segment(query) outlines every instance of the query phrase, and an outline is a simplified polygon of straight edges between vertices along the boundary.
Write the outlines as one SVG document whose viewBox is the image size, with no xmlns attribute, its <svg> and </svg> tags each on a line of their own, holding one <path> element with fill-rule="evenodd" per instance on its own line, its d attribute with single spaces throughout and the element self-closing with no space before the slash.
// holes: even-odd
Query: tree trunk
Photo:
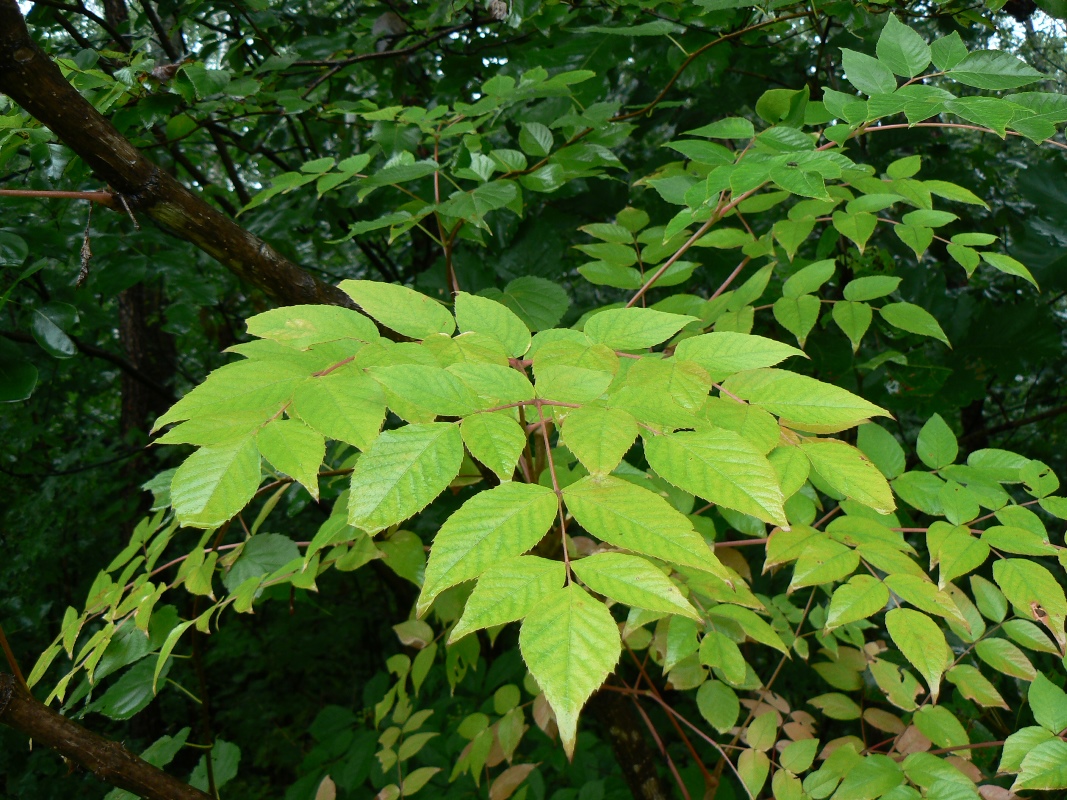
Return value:
<svg viewBox="0 0 1067 800">
<path fill-rule="evenodd" d="M 622 775 L 635 800 L 667 800 L 670 796 L 659 773 L 655 752 L 643 734 L 643 727 L 629 699 L 616 692 L 602 691 L 591 697 L 587 709 L 600 726 L 602 734 L 612 747 Z"/>
<path fill-rule="evenodd" d="M 13 676 L 0 672 L 0 721 L 32 738 L 36 742 L 50 748 L 85 768 L 101 780 L 150 800 L 211 800 L 209 795 L 182 782 L 132 753 L 119 743 L 103 738 L 45 706 L 20 687 Z"/>
</svg>

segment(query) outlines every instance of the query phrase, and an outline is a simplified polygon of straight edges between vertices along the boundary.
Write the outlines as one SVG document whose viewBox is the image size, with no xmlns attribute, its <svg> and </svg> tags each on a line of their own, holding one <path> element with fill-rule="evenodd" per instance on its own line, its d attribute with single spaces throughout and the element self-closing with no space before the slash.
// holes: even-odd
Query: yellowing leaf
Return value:
<svg viewBox="0 0 1067 800">
<path fill-rule="evenodd" d="M 460 330 L 464 332 L 473 331 L 492 337 L 504 345 L 509 355 L 519 358 L 529 349 L 531 339 L 530 332 L 525 323 L 512 311 L 503 304 L 491 299 L 461 292 L 456 295 L 455 304 L 455 315 Z"/>
<path fill-rule="evenodd" d="M 779 416 L 784 425 L 817 433 L 830 433 L 846 429 L 874 416 L 890 416 L 889 412 L 839 387 L 805 376 L 778 369 L 760 369 L 737 374 L 727 379 L 723 385 L 726 390 Z"/>
<path fill-rule="evenodd" d="M 936 623 L 923 613 L 908 609 L 896 608 L 886 613 L 886 627 L 894 642 L 908 661 L 916 668 L 928 684 L 932 698 L 936 703 L 939 693 L 941 676 L 952 661 L 952 655 L 943 633 Z"/>
<path fill-rule="evenodd" d="M 564 564 L 560 561 L 550 560 L 530 555 L 525 555 L 500 562 L 483 573 L 467 602 L 462 616 L 450 635 L 449 642 L 457 641 L 473 631 L 522 619 L 547 595 L 563 587 L 566 575 Z"/>
<path fill-rule="evenodd" d="M 697 432 L 685 432 L 645 438 L 645 453 L 649 463 L 661 477 L 682 489 L 714 503 L 778 525 L 788 525 L 782 505 L 784 501 L 776 474 L 764 455 L 748 441 L 733 431 L 722 429 L 710 429 Z"/>
<path fill-rule="evenodd" d="M 563 745 L 568 757 L 573 756 L 579 712 L 592 693 L 599 688 L 615 666 L 621 653 L 621 642 L 617 625 L 606 607 L 592 598 L 575 583 L 544 597 L 526 617 L 521 627 L 519 641 L 521 652 L 529 670 L 543 691 L 555 714 Z"/>
<path fill-rule="evenodd" d="M 381 434 L 357 463 L 352 476 L 349 504 L 349 524 L 373 534 L 406 519 L 421 510 L 440 494 L 458 474 L 463 458 L 463 448 L 458 426 L 452 423 L 429 423 L 408 426 Z"/>
<path fill-rule="evenodd" d="M 598 553 L 571 563 L 573 571 L 592 591 L 633 607 L 684 615 L 698 621 L 702 618 L 665 574 L 643 558 L 619 553 Z"/>
<path fill-rule="evenodd" d="M 564 420 L 562 432 L 563 442 L 566 446 L 591 473 L 609 473 L 617 467 L 636 439 L 638 432 L 638 425 L 632 415 L 621 409 L 609 409 L 587 406 L 569 413 Z"/>
<path fill-rule="evenodd" d="M 585 324 L 584 331 L 591 341 L 619 350 L 639 350 L 652 347 L 672 337 L 687 324 L 697 321 L 696 317 L 668 313 L 647 308 L 634 307 L 601 311 L 590 317 Z"/>
<path fill-rule="evenodd" d="M 855 448 L 838 440 L 820 440 L 801 444 L 800 448 L 808 458 L 812 466 L 831 487 L 847 497 L 873 509 L 882 514 L 887 514 L 895 510 L 895 501 L 888 483 L 880 471 Z"/>
<path fill-rule="evenodd" d="M 375 325 L 368 318 L 353 310 L 337 306 L 323 305 L 295 305 L 276 308 L 250 317 L 247 321 L 248 333 L 256 337 L 270 339 L 304 351 L 314 344 L 348 338 L 374 343 L 381 338 Z"/>
<path fill-rule="evenodd" d="M 318 482 L 318 470 L 322 463 L 325 455 L 325 443 L 322 435 L 314 431 L 298 420 L 283 420 L 277 419 L 272 421 L 259 431 L 256 438 L 259 451 L 275 469 L 292 477 L 302 484 L 317 501 L 319 497 Z"/>
<path fill-rule="evenodd" d="M 674 357 L 696 362 L 710 374 L 713 381 L 721 381 L 733 374 L 747 370 L 773 366 L 792 356 L 806 357 L 803 351 L 775 340 L 759 336 L 728 331 L 718 331 L 688 338 L 678 343 Z"/>
<path fill-rule="evenodd" d="M 475 578 L 499 561 L 522 554 L 537 544 L 550 527 L 558 509 L 558 501 L 553 491 L 540 485 L 508 482 L 474 496 L 449 517 L 435 536 L 427 565 L 423 587 L 418 603 L 418 614 L 423 614 L 440 592 L 459 583 Z"/>
<path fill-rule="evenodd" d="M 200 528 L 211 528 L 219 526 L 237 514 L 252 500 L 261 478 L 260 455 L 253 437 L 248 437 L 216 446 L 202 447 L 190 456 L 175 472 L 170 486 L 171 500 L 177 517 L 183 526 Z"/>
<path fill-rule="evenodd" d="M 460 425 L 460 430 L 463 441 L 472 456 L 498 475 L 502 481 L 510 481 L 520 456 L 527 442 L 526 434 L 516 420 L 504 412 L 474 414 L 463 419 Z"/>
<path fill-rule="evenodd" d="M 367 314 L 385 326 L 404 336 L 416 339 L 423 339 L 435 333 L 453 334 L 455 327 L 455 320 L 446 308 L 429 297 L 404 286 L 369 280 L 344 280 L 339 285 Z"/>
</svg>

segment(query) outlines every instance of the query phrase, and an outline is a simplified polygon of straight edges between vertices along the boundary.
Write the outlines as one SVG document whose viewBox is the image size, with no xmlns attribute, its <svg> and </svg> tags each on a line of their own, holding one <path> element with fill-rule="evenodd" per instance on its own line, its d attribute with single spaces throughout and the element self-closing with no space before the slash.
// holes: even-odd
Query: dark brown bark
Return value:
<svg viewBox="0 0 1067 800">
<path fill-rule="evenodd" d="M 0 0 L 0 90 L 51 130 L 92 168 L 96 175 L 124 197 L 131 210 L 143 212 L 173 234 L 189 242 L 218 260 L 235 274 L 282 304 L 323 303 L 353 306 L 351 299 L 336 287 L 323 283 L 201 199 L 146 158 L 70 85 L 53 62 L 31 38 L 16 0 Z"/>
<path fill-rule="evenodd" d="M 636 800 L 668 800 L 670 795 L 659 773 L 655 752 L 642 733 L 642 724 L 634 710 L 630 700 L 617 692 L 600 691 L 590 699 L 587 709 L 600 726 L 602 734 L 612 747 L 623 778 Z"/>
<path fill-rule="evenodd" d="M 59 714 L 41 703 L 19 686 L 13 676 L 0 672 L 0 721 L 32 738 L 34 742 L 52 749 L 86 769 L 101 780 L 150 800 L 211 800 L 209 795 L 186 784 L 133 754 L 119 743 L 106 739 Z"/>
</svg>

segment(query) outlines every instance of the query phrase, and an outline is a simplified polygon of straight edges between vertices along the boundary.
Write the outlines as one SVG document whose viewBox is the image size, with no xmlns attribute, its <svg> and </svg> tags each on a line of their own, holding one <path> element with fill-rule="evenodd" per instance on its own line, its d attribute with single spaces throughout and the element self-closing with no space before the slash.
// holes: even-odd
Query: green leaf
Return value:
<svg viewBox="0 0 1067 800">
<path fill-rule="evenodd" d="M 857 446 L 879 469 L 885 477 L 892 480 L 904 472 L 906 464 L 906 457 L 903 449 L 894 436 L 883 428 L 873 423 L 868 423 L 857 427 Z"/>
<path fill-rule="evenodd" d="M 731 578 L 702 537 L 695 531 L 689 518 L 677 511 L 660 495 L 614 476 L 587 476 L 562 490 L 568 509 L 578 523 L 588 532 L 606 542 L 628 550 L 662 559 L 670 563 L 710 572 L 729 582 Z"/>
<path fill-rule="evenodd" d="M 781 638 L 767 622 L 750 609 L 736 605 L 720 604 L 706 611 L 713 624 L 718 620 L 729 620 L 738 624 L 746 635 L 755 641 L 778 650 L 784 654 L 788 655 L 789 649 L 784 643 Z"/>
<path fill-rule="evenodd" d="M 898 20 L 895 15 L 890 13 L 879 37 L 876 48 L 878 59 L 889 67 L 895 74 L 905 78 L 912 78 L 922 73 L 931 63 L 931 49 L 919 34 Z"/>
<path fill-rule="evenodd" d="M 915 253 L 916 259 L 921 259 L 923 255 L 933 240 L 933 231 L 929 228 L 916 225 L 900 224 L 893 227 L 894 234 Z"/>
<path fill-rule="evenodd" d="M 1067 603 L 1062 586 L 1046 568 L 1032 561 L 1021 559 L 1001 559 L 993 565 L 994 579 L 1019 616 L 1045 624 L 1062 647 L 1064 643 L 1064 621 L 1067 614 Z"/>
<path fill-rule="evenodd" d="M 343 368 L 299 385 L 294 393 L 290 410 L 306 424 L 326 437 L 347 443 L 365 451 L 378 435 L 385 417 L 386 409 L 383 392 L 379 384 L 366 375 L 354 369 L 347 370 Z"/>
<path fill-rule="evenodd" d="M 773 366 L 792 356 L 806 357 L 803 351 L 766 337 L 727 331 L 718 331 L 688 338 L 679 342 L 675 350 L 675 358 L 694 361 L 706 370 L 714 381 L 720 381 L 738 372 Z"/>
<path fill-rule="evenodd" d="M 715 680 L 709 680 L 702 684 L 697 692 L 696 700 L 699 711 L 706 721 L 719 733 L 725 734 L 736 724 L 740 711 L 740 703 L 734 691 L 722 682 Z"/>
<path fill-rule="evenodd" d="M 50 355 L 58 359 L 72 358 L 79 349 L 65 331 L 77 322 L 77 313 L 73 306 L 63 303 L 49 303 L 41 307 L 33 309 L 31 313 L 31 331 L 38 344 Z"/>
<path fill-rule="evenodd" d="M 440 367 L 421 364 L 397 364 L 388 366 L 374 366 L 367 373 L 384 387 L 389 407 L 404 419 L 412 419 L 411 406 L 416 407 L 425 417 L 446 416 L 463 416 L 472 412 L 480 406 L 473 392 L 453 373 Z M 526 392 L 526 396 L 516 400 L 531 399 L 530 392 Z"/>
<path fill-rule="evenodd" d="M 461 292 L 456 295 L 455 304 L 455 314 L 459 329 L 463 332 L 474 331 L 491 337 L 502 343 L 510 356 L 518 358 L 525 354 L 529 348 L 531 339 L 530 332 L 523 321 L 512 311 L 501 303 L 487 298 Z"/>
<path fill-rule="evenodd" d="M 366 317 L 350 309 L 325 305 L 295 305 L 270 310 L 251 317 L 247 320 L 248 334 L 258 337 L 273 340 L 304 351 L 315 344 L 343 339 L 353 339 L 365 342 L 377 342 L 380 338 L 377 327 Z"/>
<path fill-rule="evenodd" d="M 884 320 L 892 326 L 907 332 L 938 339 L 951 347 L 950 342 L 936 319 L 924 309 L 914 304 L 902 302 L 888 304 L 878 310 Z"/>
<path fill-rule="evenodd" d="M 652 347 L 670 338 L 690 322 L 698 321 L 696 317 L 671 314 L 647 308 L 634 308 L 612 309 L 596 313 L 586 321 L 584 331 L 592 342 L 603 344 L 613 349 L 622 350 L 638 350 Z"/>
<path fill-rule="evenodd" d="M 738 758 L 737 770 L 743 784 L 750 797 L 758 796 L 769 774 L 770 766 L 770 760 L 766 754 L 757 750 L 745 749 Z"/>
<path fill-rule="evenodd" d="M 621 653 L 619 630 L 609 611 L 574 583 L 545 597 L 526 617 L 520 631 L 519 646 L 527 666 L 544 693 L 555 714 L 565 752 L 572 758 L 576 738 L 578 714 L 591 694 L 598 689 L 614 668 Z"/>
<path fill-rule="evenodd" d="M 521 124 L 518 142 L 522 151 L 528 155 L 540 157 L 547 156 L 551 150 L 554 142 L 552 132 L 547 126 L 536 122 L 525 122 Z"/>
<path fill-rule="evenodd" d="M 780 763 L 783 769 L 796 774 L 807 771 L 812 765 L 819 749 L 819 739 L 802 739 L 791 742 L 784 747 L 780 755 Z"/>
<path fill-rule="evenodd" d="M 867 95 L 889 94 L 895 91 L 897 87 L 896 81 L 890 68 L 877 59 L 865 54 L 842 47 L 842 63 L 847 80 L 861 92 Z"/>
<path fill-rule="evenodd" d="M 869 575 L 857 575 L 836 589 L 832 596 L 826 619 L 826 628 L 831 629 L 867 618 L 882 610 L 889 600 L 889 591 L 881 581 Z"/>
<path fill-rule="evenodd" d="M 989 545 L 974 536 L 965 528 L 954 528 L 952 532 L 942 541 L 938 550 L 939 572 L 939 587 L 943 589 L 948 583 L 984 564 L 990 553 Z"/>
<path fill-rule="evenodd" d="M 527 436 L 517 421 L 505 412 L 474 414 L 463 419 L 460 425 L 460 430 L 463 441 L 472 456 L 491 470 L 503 481 L 511 480 L 519 458 L 527 442 Z"/>
<path fill-rule="evenodd" d="M 866 303 L 843 300 L 833 304 L 832 316 L 835 322 L 847 336 L 852 344 L 853 353 L 857 351 L 864 335 L 868 329 L 873 317 L 872 308 Z"/>
<path fill-rule="evenodd" d="M 1000 271 L 1006 274 L 1022 278 L 1031 284 L 1036 288 L 1040 288 L 1028 269 L 1017 260 L 1006 255 L 984 251 L 980 255 L 985 262 Z"/>
<path fill-rule="evenodd" d="M 815 223 L 813 218 L 797 220 L 779 220 L 772 225 L 773 235 L 785 250 L 791 261 L 802 243 L 808 238 L 814 228 Z"/>
<path fill-rule="evenodd" d="M 562 431 L 563 443 L 592 474 L 604 474 L 612 472 L 635 442 L 639 430 L 637 422 L 632 415 L 621 409 L 606 409 L 593 406 L 586 406 L 568 413 L 564 420 Z"/>
<path fill-rule="evenodd" d="M 941 677 L 952 661 L 952 655 L 943 633 L 936 623 L 923 613 L 909 609 L 896 608 L 886 613 L 886 627 L 891 637 L 904 656 L 919 672 L 928 684 L 932 699 L 936 703 L 939 693 Z"/>
<path fill-rule="evenodd" d="M 844 299 L 852 301 L 867 301 L 888 295 L 897 290 L 901 282 L 901 278 L 893 276 L 872 276 L 855 279 L 849 282 L 843 290 Z"/>
<path fill-rule="evenodd" d="M 404 520 L 420 511 L 442 492 L 457 475 L 463 460 L 463 446 L 458 426 L 452 423 L 430 423 L 408 426 L 381 434 L 358 461 L 352 476 L 348 518 L 350 524 L 372 534 Z"/>
<path fill-rule="evenodd" d="M 590 590 L 632 607 L 683 615 L 700 622 L 701 617 L 666 575 L 643 558 L 619 553 L 599 553 L 570 563 L 574 572 Z"/>
<path fill-rule="evenodd" d="M 787 298 L 797 298 L 815 292 L 834 275 L 836 263 L 833 259 L 827 259 L 810 264 L 800 269 L 788 278 L 783 285 L 783 296 Z"/>
<path fill-rule="evenodd" d="M 1008 736 L 1004 744 L 1001 760 L 998 771 L 1002 773 L 1018 773 L 1021 768 L 1022 762 L 1026 755 L 1038 745 L 1053 739 L 1053 734 L 1043 728 L 1035 726 L 1029 726 L 1021 728 Z"/>
<path fill-rule="evenodd" d="M 1067 728 L 1067 693 L 1060 687 L 1048 680 L 1042 673 L 1038 673 L 1030 686 L 1028 694 L 1028 701 L 1035 719 L 1040 725 L 1054 734 L 1058 735 Z"/>
<path fill-rule="evenodd" d="M 171 483 L 171 500 L 177 517 L 183 526 L 200 528 L 214 528 L 229 520 L 244 508 L 253 498 L 261 480 L 260 455 L 253 437 L 246 437 L 228 443 L 200 448 L 177 469 Z"/>
<path fill-rule="evenodd" d="M 946 249 L 951 258 L 963 267 L 969 278 L 980 263 L 981 259 L 980 254 L 972 248 L 955 244 L 948 244 Z"/>
<path fill-rule="evenodd" d="M 512 281 L 506 286 L 502 295 L 497 299 L 516 314 L 531 331 L 551 329 L 559 323 L 570 304 L 570 300 L 565 290 L 558 285 L 543 278 L 531 276 L 523 276 Z"/>
<path fill-rule="evenodd" d="M 549 594 L 563 587 L 566 577 L 565 565 L 560 561 L 550 560 L 530 555 L 525 555 L 499 562 L 482 574 L 468 599 L 462 616 L 450 635 L 449 643 L 457 641 L 473 631 L 522 619 Z"/>
<path fill-rule="evenodd" d="M 318 472 L 325 455 L 325 443 L 323 436 L 297 420 L 284 420 L 276 419 L 270 422 L 257 433 L 256 440 L 260 452 L 275 469 L 294 478 L 306 488 L 315 499 L 319 499 Z"/>
<path fill-rule="evenodd" d="M 428 297 L 405 286 L 365 280 L 344 280 L 339 285 L 365 312 L 383 325 L 404 336 L 421 340 L 435 333 L 450 335 L 455 331 L 455 320 L 445 307 Z"/>
<path fill-rule="evenodd" d="M 968 50 L 958 32 L 954 31 L 949 35 L 935 39 L 930 47 L 933 63 L 940 72 L 950 70 L 966 58 L 968 54 Z"/>
<path fill-rule="evenodd" d="M 811 295 L 801 295 L 797 297 L 781 297 L 773 304 L 773 314 L 780 325 L 796 337 L 799 344 L 803 345 L 808 335 L 816 323 L 821 309 L 821 304 L 818 298 Z"/>
<path fill-rule="evenodd" d="M 1067 742 L 1056 739 L 1036 745 L 1023 759 L 1019 775 L 1010 791 L 1023 790 L 1067 790 Z"/>
<path fill-rule="evenodd" d="M 950 683 L 954 684 L 963 696 L 984 707 L 1000 707 L 1005 709 L 1009 708 L 1006 702 L 989 680 L 985 678 L 977 668 L 970 665 L 960 664 L 946 672 L 946 678 Z"/>
<path fill-rule="evenodd" d="M 0 336 L 0 403 L 20 402 L 29 398 L 32 394 L 36 386 L 38 378 L 38 370 L 30 361 L 23 356 L 19 346 Z"/>
<path fill-rule="evenodd" d="M 719 505 L 780 525 L 788 525 L 782 505 L 784 501 L 774 470 L 761 452 L 735 432 L 722 428 L 703 431 L 690 431 L 645 438 L 645 455 L 651 467 L 666 480 L 684 490 Z"/>
<path fill-rule="evenodd" d="M 231 593 L 236 592 L 243 582 L 252 578 L 264 578 L 300 558 L 300 552 L 296 544 L 289 537 L 279 534 L 258 533 L 244 543 L 238 556 L 223 579 L 223 583 Z"/>
<path fill-rule="evenodd" d="M 924 425 L 919 434 L 916 446 L 916 451 L 922 461 L 932 469 L 940 469 L 954 463 L 958 454 L 958 445 L 955 435 L 939 414 L 934 414 Z"/>
<path fill-rule="evenodd" d="M 987 204 L 971 191 L 952 183 L 939 180 L 925 180 L 921 183 L 925 189 L 935 195 L 949 200 L 966 204 L 976 205 L 988 208 Z M 976 244 L 979 242 L 961 242 L 965 244 Z M 969 234 L 973 236 L 986 236 L 983 234 Z"/>
<path fill-rule="evenodd" d="M 700 644 L 699 653 L 699 659 L 701 663 L 707 666 L 720 669 L 722 673 L 729 682 L 738 685 L 744 684 L 746 678 L 748 667 L 736 643 L 719 631 L 711 631 L 705 635 Z"/>
<path fill-rule="evenodd" d="M 800 444 L 801 448 L 818 474 L 834 489 L 849 498 L 857 501 L 883 514 L 891 513 L 895 508 L 892 492 L 887 482 L 876 466 L 866 459 L 860 451 L 843 442 L 832 440 L 819 440 Z"/>
<path fill-rule="evenodd" d="M 740 373 L 729 378 L 722 384 L 725 390 L 782 418 L 782 424 L 817 433 L 831 433 L 851 427 L 873 416 L 890 416 L 889 412 L 839 387 L 805 376 L 778 369 L 759 369 Z"/>
<path fill-rule="evenodd" d="M 447 519 L 435 536 L 427 565 L 423 587 L 418 603 L 417 612 L 422 616 L 442 590 L 477 577 L 497 562 L 525 553 L 544 537 L 557 513 L 558 501 L 552 490 L 536 484 L 508 482 L 477 494 L 465 503 Z"/>
<path fill-rule="evenodd" d="M 456 192 L 438 206 L 438 210 L 441 214 L 470 221 L 479 227 L 487 227 L 484 218 L 491 211 L 503 208 L 521 196 L 519 185 L 510 180 L 496 180 L 479 186 L 468 192 Z"/>
<path fill-rule="evenodd" d="M 835 229 L 844 236 L 855 243 L 862 254 L 868 240 L 876 228 L 879 220 L 872 214 L 864 212 L 849 212 L 835 211 L 832 216 L 832 222 Z"/>
<path fill-rule="evenodd" d="M 728 117 L 693 130 L 685 131 L 685 135 L 697 136 L 720 139 L 749 139 L 755 135 L 753 124 L 747 119 L 739 117 Z"/>
<path fill-rule="evenodd" d="M 965 85 L 987 90 L 1000 90 L 1018 88 L 1045 77 L 1016 56 L 1000 50 L 981 50 L 969 53 L 966 57 L 947 72 L 949 77 Z"/>
<path fill-rule="evenodd" d="M 1037 672 L 1025 654 L 1014 645 L 1004 639 L 996 638 L 986 638 L 978 642 L 975 646 L 975 652 L 981 660 L 998 672 L 1026 681 L 1032 681 L 1036 677 Z"/>
</svg>

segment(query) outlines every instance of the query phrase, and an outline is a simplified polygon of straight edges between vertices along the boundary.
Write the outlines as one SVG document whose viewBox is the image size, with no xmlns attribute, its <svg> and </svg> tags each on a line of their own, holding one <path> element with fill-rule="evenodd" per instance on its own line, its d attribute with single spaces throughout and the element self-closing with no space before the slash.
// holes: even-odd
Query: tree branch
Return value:
<svg viewBox="0 0 1067 800">
<path fill-rule="evenodd" d="M 165 228 L 213 257 L 241 278 L 282 304 L 323 303 L 353 306 L 351 299 L 337 288 L 320 281 L 202 200 L 149 160 L 66 81 L 58 68 L 30 37 L 17 0 L 0 0 L 0 90 L 51 130 L 117 192 L 124 195 L 132 210 L 141 211 Z"/>
<path fill-rule="evenodd" d="M 84 767 L 99 779 L 149 800 L 211 800 L 209 795 L 182 782 L 130 752 L 122 744 L 106 739 L 59 714 L 41 703 L 20 687 L 14 677 L 0 672 L 0 721 Z"/>
<path fill-rule="evenodd" d="M 1033 415 L 968 433 L 959 438 L 961 442 L 1002 433 L 1062 415 L 1067 413 L 1067 405 L 1062 405 Z"/>
</svg>

